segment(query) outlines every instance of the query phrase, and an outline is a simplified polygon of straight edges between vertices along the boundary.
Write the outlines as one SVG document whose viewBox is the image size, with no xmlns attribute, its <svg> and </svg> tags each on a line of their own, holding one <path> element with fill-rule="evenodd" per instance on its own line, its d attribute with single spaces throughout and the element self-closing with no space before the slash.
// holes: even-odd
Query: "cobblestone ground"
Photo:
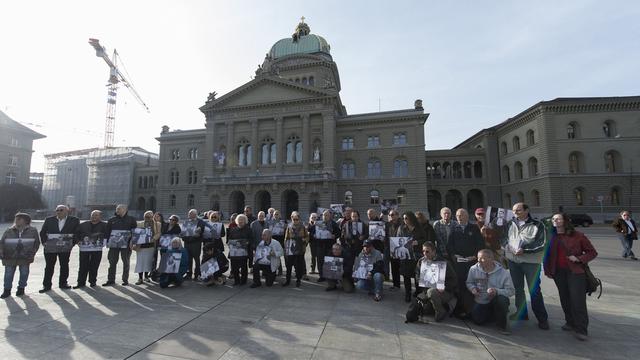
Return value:
<svg viewBox="0 0 640 360">
<path fill-rule="evenodd" d="M 0 353 L 3 359 L 83 359 L 106 358 L 157 359 L 227 359 L 270 358 L 313 359 L 325 358 L 372 359 L 382 358 L 491 359 L 527 358 L 540 359 L 635 359 L 640 348 L 640 308 L 638 280 L 640 273 L 640 262 L 621 259 L 619 243 L 608 227 L 584 229 L 600 253 L 591 268 L 604 282 L 604 292 L 601 299 L 588 298 L 590 339 L 583 344 L 559 328 L 564 323 L 554 282 L 544 279 L 542 288 L 550 318 L 551 331 L 538 330 L 535 319 L 512 324 L 513 335 L 501 336 L 493 326 L 481 327 L 452 318 L 440 323 L 403 324 L 406 307 L 402 292 L 385 291 L 383 302 L 376 303 L 365 293 L 345 294 L 338 292 L 326 292 L 313 276 L 299 288 L 275 286 L 257 288 L 224 286 L 209 288 L 190 281 L 179 289 L 162 289 L 153 284 L 88 288 L 84 290 L 62 290 L 55 288 L 50 293 L 38 294 L 45 264 L 41 252 L 32 266 L 26 297 L 13 297 L 0 301 Z M 78 254 L 75 248 L 72 255 L 70 284 L 75 285 Z M 99 274 L 99 283 L 104 282 L 107 270 L 106 250 Z M 129 277 L 135 282 L 137 275 L 132 273 Z"/>
</svg>

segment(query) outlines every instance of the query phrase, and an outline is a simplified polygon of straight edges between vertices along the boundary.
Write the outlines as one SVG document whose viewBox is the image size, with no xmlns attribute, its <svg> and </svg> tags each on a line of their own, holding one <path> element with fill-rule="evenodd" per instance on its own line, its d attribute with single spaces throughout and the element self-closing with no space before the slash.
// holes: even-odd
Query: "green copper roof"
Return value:
<svg viewBox="0 0 640 360">
<path fill-rule="evenodd" d="M 272 47 L 269 54 L 274 59 L 293 54 L 300 54 L 304 53 L 308 54 L 322 52 L 330 55 L 330 46 L 324 38 L 318 35 L 312 34 L 301 36 L 294 42 L 293 38 L 284 38 L 275 43 Z"/>
</svg>

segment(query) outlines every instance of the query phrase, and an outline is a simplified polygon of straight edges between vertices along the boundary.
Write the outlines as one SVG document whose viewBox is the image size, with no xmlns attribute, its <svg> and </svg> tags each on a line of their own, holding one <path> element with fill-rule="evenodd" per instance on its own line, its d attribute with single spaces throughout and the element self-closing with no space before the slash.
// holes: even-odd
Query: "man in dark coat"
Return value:
<svg viewBox="0 0 640 360">
<path fill-rule="evenodd" d="M 75 235 L 79 222 L 78 218 L 69 215 L 69 208 L 65 205 L 58 205 L 56 208 L 56 215 L 46 218 L 44 223 L 40 232 L 40 238 L 43 245 L 47 242 L 50 234 L 71 234 Z M 45 260 L 46 264 L 43 282 L 43 288 L 38 292 L 43 293 L 49 291 L 52 286 L 52 279 L 56 262 L 59 258 L 60 263 L 59 286 L 62 289 L 69 289 L 72 287 L 68 285 L 69 265 L 68 267 L 71 250 L 62 252 L 48 252 L 45 247 Z"/>
<path fill-rule="evenodd" d="M 115 278 L 118 260 L 119 256 L 122 260 L 123 264 L 122 285 L 127 286 L 128 284 L 129 268 L 131 252 L 131 246 L 120 248 L 109 248 L 108 254 L 109 266 L 107 282 L 101 285 L 104 286 L 111 286 L 115 284 Z M 128 215 L 128 206 L 120 203 L 116 208 L 116 212 L 114 216 L 107 221 L 107 232 L 109 238 L 113 231 L 131 231 L 137 227 L 137 222 L 133 217 Z M 131 235 L 129 235 L 129 242 L 130 244 Z"/>
</svg>

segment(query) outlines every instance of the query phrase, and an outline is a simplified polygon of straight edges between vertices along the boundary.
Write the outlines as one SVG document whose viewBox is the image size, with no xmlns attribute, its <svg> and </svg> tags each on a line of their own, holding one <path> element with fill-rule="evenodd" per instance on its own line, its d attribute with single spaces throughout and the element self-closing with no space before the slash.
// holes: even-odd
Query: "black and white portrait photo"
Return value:
<svg viewBox="0 0 640 360">
<path fill-rule="evenodd" d="M 316 221 L 315 224 L 315 238 L 318 239 L 331 239 L 332 234 L 330 230 L 328 229 L 327 228 L 327 224 L 323 221 Z"/>
<path fill-rule="evenodd" d="M 412 237 L 390 237 L 390 248 L 392 257 L 396 259 L 405 260 L 412 258 Z"/>
<path fill-rule="evenodd" d="M 373 269 L 373 265 L 366 261 L 367 258 L 361 258 L 360 263 L 359 261 L 358 266 L 352 276 L 356 279 L 367 279 L 368 275 Z"/>
<path fill-rule="evenodd" d="M 174 237 L 174 235 L 161 235 L 160 239 L 159 240 L 159 244 L 161 248 L 169 248 L 171 244 L 171 242 Z"/>
<path fill-rule="evenodd" d="M 325 256 L 324 258 L 323 271 L 323 277 L 328 279 L 337 280 L 341 280 L 343 276 L 344 272 L 343 265 L 343 258 L 339 257 Z"/>
<path fill-rule="evenodd" d="M 150 228 L 135 228 L 133 230 L 132 243 L 135 245 L 140 245 L 150 243 L 152 238 L 152 229 Z"/>
<path fill-rule="evenodd" d="M 372 240 L 384 241 L 386 233 L 385 232 L 385 227 L 384 222 L 380 221 L 370 221 L 369 224 L 369 239 Z"/>
<path fill-rule="evenodd" d="M 110 236 L 108 240 L 107 247 L 110 248 L 127 248 L 132 235 L 130 230 L 112 230 Z"/>
<path fill-rule="evenodd" d="M 429 288 L 435 288 L 439 290 L 444 290 L 445 286 L 445 278 L 447 265 L 446 261 L 422 261 L 420 269 L 420 278 L 418 279 L 420 287 Z"/>
<path fill-rule="evenodd" d="M 286 224 L 284 220 L 279 220 L 281 221 L 275 221 L 270 225 L 270 229 L 272 233 L 272 236 L 283 236 L 285 232 Z"/>
<path fill-rule="evenodd" d="M 161 257 L 159 272 L 161 273 L 174 274 L 179 272 L 180 265 L 182 254 L 181 252 L 164 252 Z"/>
<path fill-rule="evenodd" d="M 44 245 L 44 249 L 45 253 L 59 253 L 70 252 L 74 244 L 73 244 L 74 234 L 48 234 L 47 239 Z"/>
<path fill-rule="evenodd" d="M 214 258 L 213 258 L 201 264 L 201 278 L 204 279 L 208 278 L 212 276 L 218 271 L 219 271 L 219 265 L 216 259 Z"/>
<path fill-rule="evenodd" d="M 7 260 L 33 260 L 35 253 L 34 247 L 35 245 L 35 238 L 6 238 L 4 241 L 2 259 Z"/>
<path fill-rule="evenodd" d="M 78 244 L 79 248 L 81 252 L 90 251 L 101 251 L 105 245 L 104 233 L 94 233 L 92 234 L 86 235 L 82 238 L 78 240 L 80 240 Z"/>
<path fill-rule="evenodd" d="M 235 257 L 248 256 L 247 248 L 248 244 L 248 239 L 232 239 L 228 241 L 229 253 L 229 257 Z"/>
</svg>

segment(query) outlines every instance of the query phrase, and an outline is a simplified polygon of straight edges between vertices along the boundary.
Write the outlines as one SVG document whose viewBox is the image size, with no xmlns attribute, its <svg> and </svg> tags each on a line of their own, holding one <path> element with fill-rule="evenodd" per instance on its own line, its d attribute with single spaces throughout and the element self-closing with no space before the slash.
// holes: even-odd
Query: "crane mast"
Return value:
<svg viewBox="0 0 640 360">
<path fill-rule="evenodd" d="M 110 73 L 108 82 L 107 103 L 105 124 L 104 143 L 105 148 L 113 147 L 114 138 L 116 107 L 117 91 L 120 83 L 125 85 L 140 104 L 149 112 L 149 108 L 144 102 L 131 83 L 120 71 L 118 67 L 118 61 L 119 57 L 117 52 L 114 48 L 113 54 L 111 60 L 107 55 L 105 47 L 101 46 L 98 39 L 89 39 L 89 43 L 96 51 L 96 56 L 101 58 L 106 62 L 110 69 Z"/>
</svg>

